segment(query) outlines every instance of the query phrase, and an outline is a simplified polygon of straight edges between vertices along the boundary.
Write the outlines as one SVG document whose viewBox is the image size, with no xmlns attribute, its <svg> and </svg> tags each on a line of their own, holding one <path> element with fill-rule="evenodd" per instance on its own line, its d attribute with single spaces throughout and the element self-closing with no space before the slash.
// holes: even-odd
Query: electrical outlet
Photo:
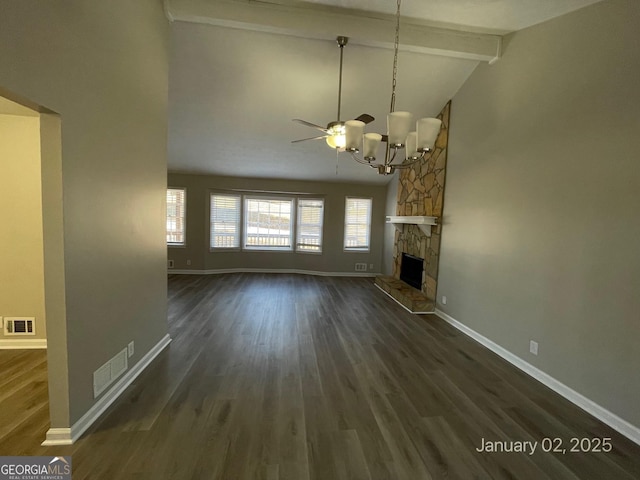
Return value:
<svg viewBox="0 0 640 480">
<path fill-rule="evenodd" d="M 132 357 L 134 354 L 134 341 L 132 341 L 128 344 L 127 351 L 128 357 Z"/>
<path fill-rule="evenodd" d="M 538 355 L 538 343 L 532 340 L 530 342 L 530 353 L 535 354 L 533 355 Z"/>
<path fill-rule="evenodd" d="M 168 268 L 174 268 L 174 260 L 168 260 Z"/>
<path fill-rule="evenodd" d="M 186 262 L 186 265 L 189 266 L 191 265 L 191 261 L 189 258 Z"/>
<path fill-rule="evenodd" d="M 356 263 L 355 266 L 355 271 L 367 271 L 367 264 L 365 263 Z"/>
<path fill-rule="evenodd" d="M 373 270 L 374 266 L 374 264 L 372 263 L 370 264 L 369 265 L 369 270 Z"/>
<path fill-rule="evenodd" d="M 444 305 L 448 304 L 447 303 L 447 297 L 443 295 L 441 298 L 441 303 Z"/>
</svg>

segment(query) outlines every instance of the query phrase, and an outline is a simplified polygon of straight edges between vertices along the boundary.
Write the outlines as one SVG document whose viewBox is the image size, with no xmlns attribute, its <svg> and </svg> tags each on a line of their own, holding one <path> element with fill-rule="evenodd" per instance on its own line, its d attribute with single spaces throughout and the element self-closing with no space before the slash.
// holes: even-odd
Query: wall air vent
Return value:
<svg viewBox="0 0 640 480">
<path fill-rule="evenodd" d="M 128 369 L 127 352 L 127 348 L 125 348 L 108 361 L 102 366 L 94 372 L 93 376 L 94 398 L 98 397 L 103 392 L 119 377 Z"/>
<path fill-rule="evenodd" d="M 35 335 L 35 317 L 5 317 L 4 322 L 4 336 L 12 336 Z"/>
</svg>

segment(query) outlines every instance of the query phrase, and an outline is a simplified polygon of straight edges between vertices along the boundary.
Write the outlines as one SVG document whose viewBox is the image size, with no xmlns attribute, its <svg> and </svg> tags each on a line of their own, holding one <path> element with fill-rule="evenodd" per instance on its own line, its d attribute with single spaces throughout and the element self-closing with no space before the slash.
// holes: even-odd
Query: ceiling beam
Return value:
<svg viewBox="0 0 640 480">
<path fill-rule="evenodd" d="M 349 37 L 351 43 L 382 48 L 393 48 L 395 33 L 395 16 L 331 7 L 302 2 L 269 3 L 251 0 L 165 0 L 165 9 L 169 20 L 191 22 L 310 38 L 333 40 L 340 35 Z M 488 62 L 492 63 L 500 58 L 502 36 L 421 25 L 418 20 L 402 18 L 400 50 Z"/>
</svg>

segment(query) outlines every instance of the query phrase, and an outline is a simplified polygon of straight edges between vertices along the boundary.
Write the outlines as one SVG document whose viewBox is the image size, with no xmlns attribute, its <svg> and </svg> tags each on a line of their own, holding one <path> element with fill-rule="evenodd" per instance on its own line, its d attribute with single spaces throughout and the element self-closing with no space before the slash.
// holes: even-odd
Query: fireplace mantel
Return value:
<svg viewBox="0 0 640 480">
<path fill-rule="evenodd" d="M 386 216 L 386 223 L 393 224 L 398 231 L 402 231 L 402 225 L 407 224 L 417 225 L 423 232 L 427 236 L 431 237 L 431 226 L 437 225 L 437 217 L 429 216 Z"/>
</svg>

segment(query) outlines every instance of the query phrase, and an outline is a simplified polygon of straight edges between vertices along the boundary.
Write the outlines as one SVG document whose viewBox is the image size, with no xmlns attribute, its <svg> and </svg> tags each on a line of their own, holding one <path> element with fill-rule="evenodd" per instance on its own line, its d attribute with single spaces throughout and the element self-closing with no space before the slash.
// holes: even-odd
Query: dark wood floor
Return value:
<svg viewBox="0 0 640 480">
<path fill-rule="evenodd" d="M 49 416 L 46 350 L 42 349 L 35 350 L 0 350 L 0 456 L 13 455 L 29 455 L 33 448 L 38 445 L 38 439 L 42 442 L 49 427 Z"/>
<path fill-rule="evenodd" d="M 411 315 L 374 287 L 371 279 L 330 278 L 294 275 L 231 274 L 212 276 L 171 276 L 169 282 L 169 326 L 173 342 L 84 437 L 68 448 L 38 447 L 39 437 L 28 453 L 35 455 L 73 455 L 74 479 L 288 479 L 297 480 L 372 479 L 552 479 L 632 480 L 640 478 L 640 448 L 448 325 L 437 317 Z M 543 453 L 539 442 L 558 437 L 568 451 L 572 438 L 588 439 L 611 438 L 612 452 Z M 536 453 L 477 452 L 483 441 L 538 442 Z M 11 454 L 5 428 L 0 435 L 0 455 Z M 11 416 L 0 414 L 3 423 Z"/>
</svg>

